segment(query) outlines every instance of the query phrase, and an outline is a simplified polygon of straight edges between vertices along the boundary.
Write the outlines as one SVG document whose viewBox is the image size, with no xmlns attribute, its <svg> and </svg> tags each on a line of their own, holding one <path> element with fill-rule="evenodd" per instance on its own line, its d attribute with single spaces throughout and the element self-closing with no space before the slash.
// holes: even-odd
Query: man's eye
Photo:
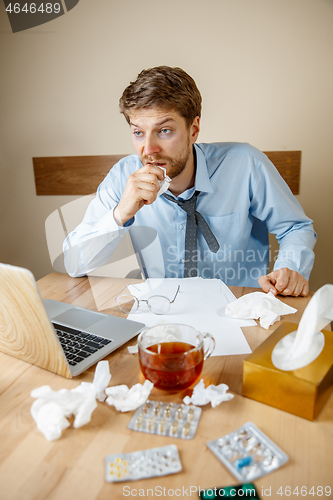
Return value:
<svg viewBox="0 0 333 500">
<path fill-rule="evenodd" d="M 142 134 L 142 132 L 140 131 L 134 131 L 134 134 L 136 137 L 140 137 Z"/>
<path fill-rule="evenodd" d="M 164 134 L 166 134 L 170 132 L 170 129 L 164 128 L 162 130 L 161 128 L 161 133 Z"/>
</svg>

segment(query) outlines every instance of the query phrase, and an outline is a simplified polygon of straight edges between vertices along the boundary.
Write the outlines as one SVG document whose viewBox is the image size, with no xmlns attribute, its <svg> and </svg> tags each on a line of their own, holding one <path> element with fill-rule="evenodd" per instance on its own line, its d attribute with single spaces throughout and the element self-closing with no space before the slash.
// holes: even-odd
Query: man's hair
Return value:
<svg viewBox="0 0 333 500">
<path fill-rule="evenodd" d="M 189 128 L 196 116 L 201 116 L 201 106 L 202 98 L 194 80 L 185 71 L 178 67 L 173 68 L 166 66 L 158 66 L 140 72 L 136 80 L 129 85 L 124 91 L 119 101 L 120 112 L 124 115 L 128 123 L 130 123 L 129 114 L 136 109 L 149 108 L 154 106 L 168 110 L 176 110 L 186 121 Z"/>
</svg>

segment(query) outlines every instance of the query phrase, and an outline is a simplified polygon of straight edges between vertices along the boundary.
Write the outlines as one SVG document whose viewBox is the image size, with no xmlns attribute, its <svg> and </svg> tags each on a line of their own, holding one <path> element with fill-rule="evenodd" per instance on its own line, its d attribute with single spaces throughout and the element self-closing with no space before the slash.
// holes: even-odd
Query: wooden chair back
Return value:
<svg viewBox="0 0 333 500">
<path fill-rule="evenodd" d="M 122 158 L 127 155 L 105 155 L 101 156 L 77 156 L 55 157 L 37 157 L 33 158 L 34 171 L 36 188 L 37 195 L 87 195 L 96 192 L 97 188 L 112 167 Z M 276 151 L 265 153 L 275 166 L 290 188 L 293 194 L 299 194 L 300 175 L 301 155 L 301 151 Z"/>
</svg>

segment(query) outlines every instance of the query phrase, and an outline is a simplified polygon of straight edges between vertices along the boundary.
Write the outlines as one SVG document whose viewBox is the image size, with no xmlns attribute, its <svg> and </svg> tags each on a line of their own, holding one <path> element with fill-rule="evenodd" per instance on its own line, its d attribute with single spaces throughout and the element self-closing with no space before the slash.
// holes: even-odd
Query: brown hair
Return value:
<svg viewBox="0 0 333 500">
<path fill-rule="evenodd" d="M 120 112 L 124 115 L 128 123 L 130 123 L 129 114 L 131 110 L 155 106 L 166 109 L 173 109 L 186 119 L 188 127 L 192 124 L 196 116 L 201 116 L 201 95 L 197 87 L 195 82 L 185 71 L 178 67 L 173 68 L 166 66 L 158 66 L 140 72 L 136 80 L 129 85 L 124 91 L 119 101 Z"/>
</svg>

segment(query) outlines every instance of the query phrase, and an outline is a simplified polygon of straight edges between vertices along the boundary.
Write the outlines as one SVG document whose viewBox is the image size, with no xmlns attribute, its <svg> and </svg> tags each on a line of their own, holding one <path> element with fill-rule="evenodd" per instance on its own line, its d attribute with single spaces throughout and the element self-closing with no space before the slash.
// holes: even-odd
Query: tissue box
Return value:
<svg viewBox="0 0 333 500">
<path fill-rule="evenodd" d="M 271 361 L 272 350 L 280 339 L 297 329 L 298 325 L 292 323 L 284 322 L 251 354 L 243 362 L 243 395 L 250 398 L 309 420 L 315 420 L 328 399 L 333 389 L 333 331 L 322 331 L 325 336 L 325 345 L 320 355 L 309 365 L 293 371 L 283 371 L 276 368 Z"/>
</svg>

